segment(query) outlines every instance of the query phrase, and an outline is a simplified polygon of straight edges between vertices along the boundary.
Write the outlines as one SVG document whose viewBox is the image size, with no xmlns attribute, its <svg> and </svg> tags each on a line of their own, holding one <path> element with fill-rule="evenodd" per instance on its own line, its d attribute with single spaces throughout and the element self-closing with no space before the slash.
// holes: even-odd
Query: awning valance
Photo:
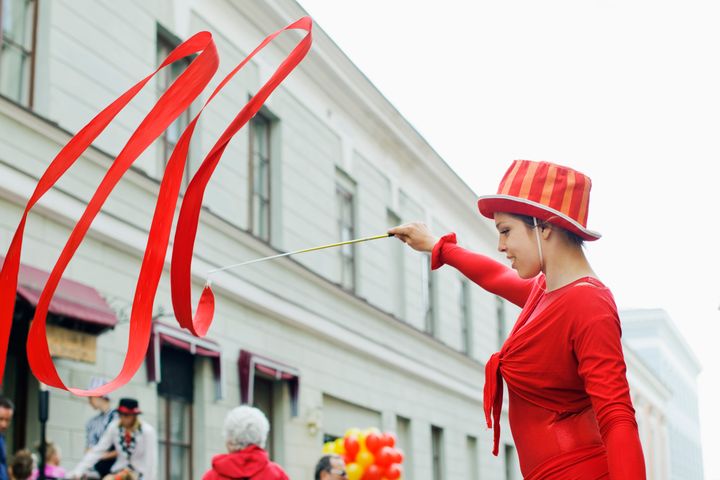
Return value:
<svg viewBox="0 0 720 480">
<path fill-rule="evenodd" d="M 79 282 L 63 278 L 59 283 L 58 287 L 49 305 L 49 312 L 56 315 L 78 320 L 88 325 L 94 334 L 113 327 L 117 324 L 117 316 L 107 303 L 93 287 Z M 48 272 L 24 264 L 20 264 L 18 280 L 18 294 L 34 307 L 38 302 L 43 289 L 49 276 Z M 4 257 L 0 257 L 0 266 L 4 261 Z"/>
<path fill-rule="evenodd" d="M 254 378 L 256 374 L 260 374 L 277 381 L 286 381 L 290 390 L 291 408 L 291 412 L 292 416 L 297 416 L 298 412 L 299 380 L 300 374 L 298 369 L 289 366 L 277 361 L 253 353 L 246 350 L 241 350 L 238 362 L 239 372 L 241 404 L 252 404 L 254 392 Z"/>
<path fill-rule="evenodd" d="M 148 382 L 161 382 L 160 353 L 161 347 L 165 345 L 186 351 L 194 355 L 211 358 L 216 388 L 216 399 L 222 398 L 221 349 L 218 343 L 210 339 L 197 337 L 179 328 L 160 322 L 155 321 L 152 328 L 151 339 L 146 358 Z"/>
</svg>

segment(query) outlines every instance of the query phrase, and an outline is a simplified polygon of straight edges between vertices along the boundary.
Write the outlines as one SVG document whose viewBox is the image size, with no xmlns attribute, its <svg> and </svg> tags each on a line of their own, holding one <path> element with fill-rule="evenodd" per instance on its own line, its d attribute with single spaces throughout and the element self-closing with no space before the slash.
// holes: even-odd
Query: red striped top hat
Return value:
<svg viewBox="0 0 720 480">
<path fill-rule="evenodd" d="M 590 178 L 576 170 L 551 163 L 526 160 L 515 160 L 504 176 L 500 184 L 497 195 L 482 196 L 478 201 L 479 210 L 484 217 L 493 218 L 495 212 L 502 212 L 521 215 L 531 216 L 558 226 L 576 234 L 585 240 L 596 240 L 601 237 L 600 233 L 587 229 L 587 222 L 591 184 Z"/>
</svg>

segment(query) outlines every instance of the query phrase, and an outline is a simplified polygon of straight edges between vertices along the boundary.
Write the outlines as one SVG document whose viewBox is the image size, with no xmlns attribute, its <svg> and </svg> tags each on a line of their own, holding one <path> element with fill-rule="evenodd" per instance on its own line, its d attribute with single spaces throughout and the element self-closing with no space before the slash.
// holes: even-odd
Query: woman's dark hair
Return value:
<svg viewBox="0 0 720 480">
<path fill-rule="evenodd" d="M 329 455 L 325 455 L 321 457 L 316 466 L 315 471 L 315 480 L 320 480 L 320 476 L 323 471 L 329 471 L 332 469 L 331 460 L 333 458 L 339 458 L 339 455 L 330 454 Z"/>
<path fill-rule="evenodd" d="M 558 229 L 563 232 L 566 237 L 570 242 L 572 244 L 579 246 L 584 246 L 584 239 L 578 235 L 563 228 L 555 226 Z M 535 228 L 534 217 L 530 216 L 515 214 L 511 214 L 522 221 L 531 228 Z M 549 222 L 537 219 L 537 227 L 544 228 Z"/>
</svg>

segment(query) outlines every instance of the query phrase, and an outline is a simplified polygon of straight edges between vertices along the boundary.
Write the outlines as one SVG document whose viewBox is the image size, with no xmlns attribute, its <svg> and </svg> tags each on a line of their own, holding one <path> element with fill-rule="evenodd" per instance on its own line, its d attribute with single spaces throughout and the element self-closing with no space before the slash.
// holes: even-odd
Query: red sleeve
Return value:
<svg viewBox="0 0 720 480">
<path fill-rule="evenodd" d="M 520 278 L 515 271 L 486 256 L 469 251 L 458 246 L 455 233 L 451 233 L 442 237 L 433 248 L 431 265 L 433 270 L 437 269 L 446 264 L 454 267 L 467 277 L 487 291 L 500 296 L 518 306 L 523 307 L 535 283 L 534 279 L 525 280 Z"/>
<path fill-rule="evenodd" d="M 643 454 L 626 376 L 626 367 L 622 350 L 620 323 L 615 305 L 609 292 L 593 286 L 578 286 L 572 288 L 580 290 L 570 297 L 568 307 L 578 313 L 571 337 L 574 351 L 578 361 L 578 372 L 584 381 L 585 389 L 591 400 L 607 451 L 610 476 L 611 480 L 633 480 L 646 478 Z"/>
</svg>

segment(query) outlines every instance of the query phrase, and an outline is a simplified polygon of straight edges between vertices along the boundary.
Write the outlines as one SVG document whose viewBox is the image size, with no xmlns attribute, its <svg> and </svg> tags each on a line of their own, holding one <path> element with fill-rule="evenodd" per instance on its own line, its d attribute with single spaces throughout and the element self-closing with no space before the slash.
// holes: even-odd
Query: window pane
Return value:
<svg viewBox="0 0 720 480">
<path fill-rule="evenodd" d="M 189 448 L 182 446 L 171 446 L 171 459 L 169 467 L 170 473 L 169 479 L 174 480 L 190 480 L 190 466 L 189 459 L 190 461 Z"/>
<path fill-rule="evenodd" d="M 270 121 L 261 114 L 257 114 L 250 122 L 250 149 L 251 188 L 250 197 L 251 204 L 250 209 L 251 216 L 250 227 L 255 235 L 267 241 L 270 237 L 270 210 L 271 166 L 269 138 L 270 130 Z"/>
<path fill-rule="evenodd" d="M 3 42 L 0 54 L 0 93 L 14 100 L 19 103 L 27 105 L 28 101 L 29 77 L 29 57 L 21 50 L 17 47 Z"/>
<path fill-rule="evenodd" d="M 189 443 L 190 439 L 189 430 L 189 407 L 187 403 L 179 400 L 170 400 L 170 440 L 174 443 Z"/>
<path fill-rule="evenodd" d="M 158 430 L 157 432 L 159 441 L 165 441 L 167 437 L 166 436 L 166 432 L 167 428 L 166 424 L 167 406 L 168 400 L 163 397 L 159 397 L 158 422 Z M 159 458 L 163 458 L 162 456 Z"/>
<path fill-rule="evenodd" d="M 462 343 L 464 352 L 468 354 L 472 354 L 472 342 L 473 332 L 472 319 L 470 309 L 470 286 L 468 281 L 464 279 L 460 279 L 460 311 L 461 317 Z"/>
<path fill-rule="evenodd" d="M 191 120 L 191 115 L 190 108 L 181 114 L 166 130 L 161 137 L 160 160 L 160 167 L 159 174 L 161 175 L 164 168 L 182 133 L 189 124 Z M 185 70 L 192 60 L 191 55 L 175 62 L 161 70 L 156 77 L 157 81 L 158 99 L 170 86 Z M 158 35 L 156 52 L 157 60 L 157 65 L 160 65 L 175 47 L 174 43 L 169 39 L 162 35 Z M 189 153 L 188 156 L 188 164 L 185 165 L 186 173 L 183 177 L 182 189 L 185 189 L 189 183 Z"/>
<path fill-rule="evenodd" d="M 340 241 L 345 241 L 352 240 L 355 234 L 354 227 L 354 198 L 352 193 L 347 190 L 340 183 L 336 185 L 336 200 L 337 204 L 339 237 Z M 354 245 L 343 245 L 339 251 L 341 265 L 340 280 L 342 286 L 348 289 L 353 289 L 355 285 L 354 265 L 355 251 Z"/>
<path fill-rule="evenodd" d="M 433 480 L 443 480 L 444 467 L 443 465 L 444 461 L 443 454 L 444 456 L 443 447 L 443 429 L 439 427 L 433 426 L 431 427 L 432 447 L 432 476 Z"/>
<path fill-rule="evenodd" d="M 171 347 L 162 346 L 161 351 L 161 381 L 158 385 L 158 394 L 172 398 L 183 399 L 190 404 L 193 400 L 194 394 L 193 376 L 194 368 L 194 356 L 188 352 Z"/>
<path fill-rule="evenodd" d="M 160 441 L 158 448 L 158 479 L 166 480 L 166 445 Z"/>
<path fill-rule="evenodd" d="M 4 38 L 28 50 L 31 50 L 32 38 L 32 24 L 33 0 L 2 0 L 1 3 L 3 7 L 2 17 L 3 21 L 2 29 Z"/>
<path fill-rule="evenodd" d="M 261 410 L 266 416 L 270 424 L 270 431 L 267 440 L 266 449 L 272 459 L 274 454 L 273 439 L 273 391 L 276 384 L 271 380 L 258 376 L 257 375 L 254 379 L 253 406 Z"/>
</svg>

